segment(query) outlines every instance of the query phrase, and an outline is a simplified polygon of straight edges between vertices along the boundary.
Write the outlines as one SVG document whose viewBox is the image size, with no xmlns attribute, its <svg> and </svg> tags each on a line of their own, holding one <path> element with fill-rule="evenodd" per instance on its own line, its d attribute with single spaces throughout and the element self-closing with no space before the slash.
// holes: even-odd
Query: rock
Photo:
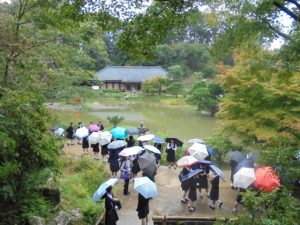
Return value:
<svg viewBox="0 0 300 225">
<path fill-rule="evenodd" d="M 29 224 L 32 225 L 45 225 L 45 222 L 44 218 L 43 218 L 36 216 L 32 216 L 29 220 Z"/>
<path fill-rule="evenodd" d="M 80 210 L 81 209 L 72 209 L 74 210 L 67 211 L 63 211 L 59 212 L 57 216 L 55 216 L 54 221 L 51 225 L 69 225 L 74 222 L 83 219 L 83 215 Z"/>
</svg>

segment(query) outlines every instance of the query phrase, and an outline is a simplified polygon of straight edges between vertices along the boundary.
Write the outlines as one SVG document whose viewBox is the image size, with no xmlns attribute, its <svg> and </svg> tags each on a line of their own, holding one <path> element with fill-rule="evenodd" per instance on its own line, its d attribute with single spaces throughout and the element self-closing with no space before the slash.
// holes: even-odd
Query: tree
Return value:
<svg viewBox="0 0 300 225">
<path fill-rule="evenodd" d="M 222 77 L 222 85 L 226 93 L 225 97 L 221 100 L 219 118 L 223 120 L 224 128 L 224 132 L 231 136 L 236 135 L 247 144 L 261 142 L 271 144 L 277 140 L 282 138 L 288 143 L 299 143 L 300 120 L 298 107 L 300 102 L 299 101 L 300 92 L 297 86 L 300 80 L 299 73 L 286 69 L 274 68 L 275 62 L 272 62 L 272 55 L 265 51 L 252 47 L 252 50 L 248 49 L 242 50 L 237 54 L 236 64 L 232 69 L 228 69 Z"/>
<path fill-rule="evenodd" d="M 207 81 L 203 80 L 198 80 L 193 83 L 192 87 L 189 92 L 189 95 L 187 101 L 189 104 L 196 105 L 198 110 L 208 111 L 210 115 L 214 115 L 218 110 L 218 106 L 219 98 L 222 93 L 222 91 L 219 85 L 212 83 L 208 83 Z"/>
<path fill-rule="evenodd" d="M 113 117 L 108 116 L 107 119 L 111 125 L 112 123 L 114 127 L 118 127 L 116 126 L 121 123 L 124 119 L 124 117 L 120 116 L 122 117 L 116 116 L 111 116 Z"/>
<path fill-rule="evenodd" d="M 143 92 L 153 94 L 158 93 L 160 96 L 166 83 L 167 82 L 165 78 L 159 77 L 154 77 L 156 78 L 149 79 L 144 81 L 142 85 L 142 88 Z"/>
<path fill-rule="evenodd" d="M 174 98 L 175 97 L 177 98 L 179 93 L 180 95 L 183 91 L 183 84 L 180 82 L 172 82 L 169 84 L 168 85 L 166 89 L 166 92 L 172 94 Z"/>
<path fill-rule="evenodd" d="M 43 198 L 41 189 L 43 188 L 48 178 L 55 175 L 59 170 L 59 163 L 58 158 L 60 154 L 60 145 L 54 135 L 48 133 L 49 114 L 43 105 L 43 98 L 35 92 L 24 90 L 17 90 L 1 89 L 1 94 L 6 97 L 0 99 L 0 146 L 1 150 L 0 155 L 0 211 L 1 224 L 20 224 L 24 223 L 32 216 L 40 216 L 49 217 L 51 205 Z"/>
</svg>

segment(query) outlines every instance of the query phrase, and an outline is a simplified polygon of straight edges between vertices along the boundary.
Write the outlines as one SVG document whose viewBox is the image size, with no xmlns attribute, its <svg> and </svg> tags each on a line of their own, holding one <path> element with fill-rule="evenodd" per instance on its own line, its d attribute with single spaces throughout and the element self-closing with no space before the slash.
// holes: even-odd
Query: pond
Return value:
<svg viewBox="0 0 300 225">
<path fill-rule="evenodd" d="M 51 110 L 57 118 L 58 122 L 66 125 L 72 120 L 76 125 L 78 121 L 82 121 L 86 126 L 90 121 L 95 122 L 102 121 L 102 122 L 106 128 L 112 126 L 108 123 L 107 116 L 113 116 L 117 115 L 126 118 L 119 126 L 134 127 L 139 126 L 140 122 L 143 122 L 145 127 L 158 136 L 174 136 L 180 138 L 185 141 L 191 138 L 206 138 L 211 135 L 216 127 L 216 119 L 211 117 L 206 116 L 195 110 L 195 108 L 189 105 L 172 106 L 155 100 L 134 100 L 126 101 L 118 99 L 101 99 L 101 101 L 93 103 L 89 108 L 89 110 L 79 111 L 71 111 Z"/>
</svg>

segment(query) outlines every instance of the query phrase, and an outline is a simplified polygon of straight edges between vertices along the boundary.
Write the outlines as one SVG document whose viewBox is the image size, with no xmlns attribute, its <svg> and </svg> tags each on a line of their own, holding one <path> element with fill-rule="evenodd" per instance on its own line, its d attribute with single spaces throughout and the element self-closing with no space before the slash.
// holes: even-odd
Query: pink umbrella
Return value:
<svg viewBox="0 0 300 225">
<path fill-rule="evenodd" d="M 101 129 L 97 126 L 98 125 L 92 124 L 88 126 L 88 129 L 93 132 L 97 132 Z"/>
<path fill-rule="evenodd" d="M 177 164 L 176 162 L 177 167 L 189 167 L 194 164 L 200 162 L 193 156 L 185 156 L 181 158 L 177 161 Z"/>
</svg>

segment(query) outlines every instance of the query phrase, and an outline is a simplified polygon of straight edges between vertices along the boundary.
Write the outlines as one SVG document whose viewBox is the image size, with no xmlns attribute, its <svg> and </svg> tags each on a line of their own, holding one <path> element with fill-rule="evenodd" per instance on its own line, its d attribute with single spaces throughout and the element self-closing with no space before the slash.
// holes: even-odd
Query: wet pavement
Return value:
<svg viewBox="0 0 300 225">
<path fill-rule="evenodd" d="M 224 203 L 221 209 L 216 206 L 216 210 L 213 210 L 208 207 L 210 201 L 204 193 L 202 193 L 204 199 L 200 199 L 200 193 L 198 192 L 197 200 L 194 205 L 198 209 L 194 212 L 188 212 L 188 204 L 181 204 L 181 198 L 182 194 L 178 177 L 180 170 L 180 168 L 175 169 L 164 166 L 160 166 L 155 177 L 158 190 L 158 197 L 150 201 L 150 212 L 149 217 L 150 221 L 149 225 L 153 223 L 151 219 L 153 215 L 157 215 L 161 216 L 165 215 L 170 216 L 213 217 L 227 217 L 231 215 L 236 196 L 237 196 L 238 192 L 230 188 L 230 171 L 225 169 L 223 171 L 227 179 L 226 182 L 220 181 L 220 198 Z M 122 204 L 122 209 L 118 211 L 119 218 L 118 225 L 135 225 L 140 224 L 136 211 L 138 195 L 136 191 L 133 188 L 133 182 L 131 179 L 129 186 L 130 195 L 122 196 L 122 190 L 124 182 L 120 180 L 114 189 L 119 191 L 114 194 L 118 197 Z M 72 146 L 67 146 L 64 150 L 67 155 L 73 155 L 77 157 L 81 156 L 82 150 L 80 145 L 74 145 Z M 90 154 L 92 158 L 92 153 L 90 153 Z M 101 163 L 100 159 L 99 163 Z"/>
</svg>

